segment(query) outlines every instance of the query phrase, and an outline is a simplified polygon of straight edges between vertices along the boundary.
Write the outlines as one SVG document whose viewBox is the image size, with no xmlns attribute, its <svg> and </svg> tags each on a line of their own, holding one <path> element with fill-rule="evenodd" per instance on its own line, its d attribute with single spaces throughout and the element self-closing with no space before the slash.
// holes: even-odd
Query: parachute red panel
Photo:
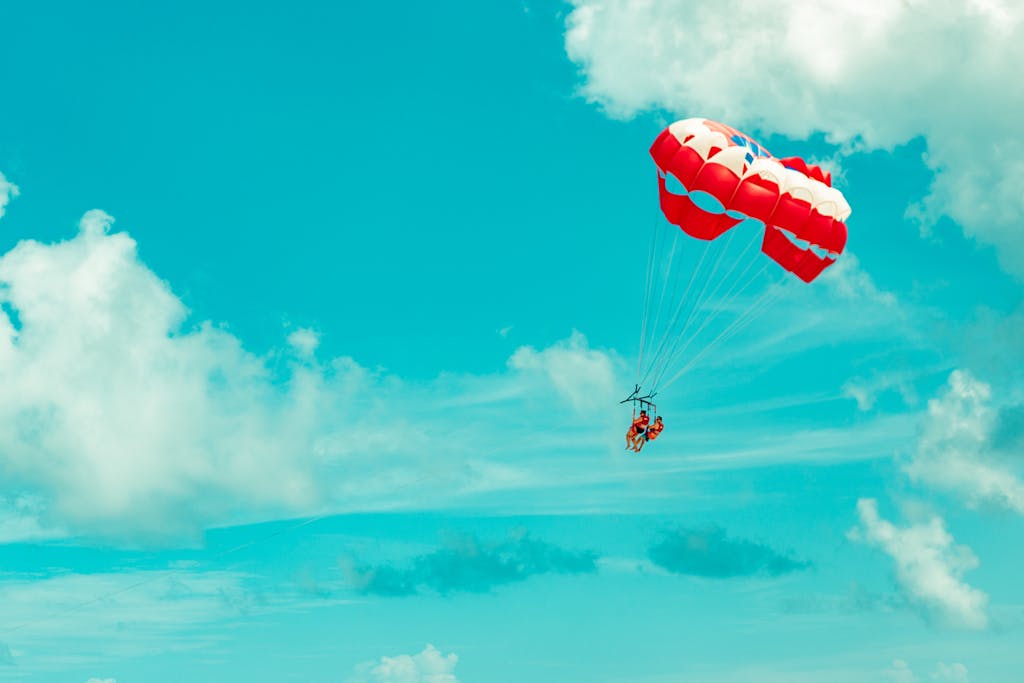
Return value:
<svg viewBox="0 0 1024 683">
<path fill-rule="evenodd" d="M 766 225 L 761 251 L 807 283 L 812 281 L 837 259 L 844 249 L 847 239 L 846 220 L 852 211 L 841 192 L 832 187 L 830 173 L 798 157 L 776 158 L 750 137 L 724 124 L 706 119 L 692 118 L 673 123 L 656 138 L 649 150 L 658 168 L 660 205 L 667 220 L 695 238 L 712 241 L 748 217 Z M 702 210 L 688 195 L 694 192 L 704 192 L 716 198 L 728 213 L 716 213 Z M 679 195 L 668 188 L 668 176 L 672 176 L 687 191 Z"/>
</svg>

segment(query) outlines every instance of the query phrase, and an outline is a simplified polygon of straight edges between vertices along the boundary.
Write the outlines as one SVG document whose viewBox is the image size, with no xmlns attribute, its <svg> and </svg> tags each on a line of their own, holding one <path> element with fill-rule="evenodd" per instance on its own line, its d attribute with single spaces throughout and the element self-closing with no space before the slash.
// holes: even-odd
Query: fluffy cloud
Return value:
<svg viewBox="0 0 1024 683">
<path fill-rule="evenodd" d="M 677 529 L 665 534 L 664 538 L 650 548 L 649 557 L 656 564 L 674 573 L 714 578 L 727 578 L 760 574 L 775 576 L 806 568 L 809 564 L 779 553 L 768 546 L 743 539 L 729 539 L 723 529 L 713 526 L 703 529 Z"/>
<path fill-rule="evenodd" d="M 615 362 L 607 353 L 589 348 L 585 337 L 575 330 L 567 341 L 540 351 L 528 346 L 519 348 L 508 361 L 509 367 L 549 385 L 556 395 L 561 396 L 579 411 L 596 409 L 610 404 L 622 387 L 617 381 Z"/>
<path fill-rule="evenodd" d="M 306 328 L 300 328 L 288 335 L 287 341 L 303 358 L 312 358 L 319 345 L 320 341 L 319 335 L 314 331 Z"/>
<path fill-rule="evenodd" d="M 126 522 L 139 529 L 163 530 L 186 510 L 184 524 L 217 497 L 251 496 L 266 506 L 293 506 L 315 498 L 316 484 L 307 465 L 312 454 L 306 405 L 317 393 L 317 379 L 297 370 L 292 387 L 283 396 L 273 396 L 263 362 L 242 349 L 237 339 L 209 324 L 183 331 L 187 311 L 167 286 L 138 260 L 134 241 L 124 233 L 109 234 L 110 216 L 92 211 L 82 219 L 78 237 L 52 246 L 26 240 L 0 259 L 0 300 L 16 313 L 16 319 L 0 314 L 0 381 L 6 389 L 0 397 L 0 464 L 6 480 L 49 495 L 55 515 L 86 527 Z M 358 371 L 339 368 L 340 381 Z"/>
<path fill-rule="evenodd" d="M 1016 431 L 1014 406 L 1001 413 L 993 410 L 991 387 L 965 371 L 957 370 L 951 374 L 942 394 L 930 401 L 916 452 L 906 467 L 907 474 L 913 479 L 960 495 L 973 505 L 985 503 L 1024 513 L 1024 484 L 1007 463 L 1001 463 L 993 454 L 996 445 L 1013 445 Z"/>
<path fill-rule="evenodd" d="M 19 188 L 7 180 L 3 173 L 0 173 L 0 218 L 5 214 L 6 207 L 11 199 L 19 195 Z"/>
<path fill-rule="evenodd" d="M 423 651 L 415 655 L 400 655 L 393 657 L 382 656 L 379 661 L 362 665 L 358 669 L 356 677 L 350 679 L 350 683 L 458 683 L 454 671 L 459 658 L 453 653 L 445 655 L 429 643 Z"/>
<path fill-rule="evenodd" d="M 1017 190 L 1024 182 L 1024 142 L 1018 134 L 1017 112 L 1024 110 L 1024 92 L 1015 69 L 1024 61 L 1024 5 L 1003 0 L 871 1 L 849 3 L 844 0 L 760 2 L 747 0 L 573 0 L 574 9 L 567 19 L 566 51 L 583 73 L 582 93 L 615 116 L 626 117 L 647 109 L 660 108 L 687 115 L 708 115 L 751 130 L 766 129 L 802 139 L 819 130 L 849 148 L 890 148 L 922 136 L 928 145 L 924 161 L 935 174 L 929 195 L 909 211 L 927 231 L 944 214 L 959 222 L 967 235 L 998 247 L 1002 264 L 1011 272 L 1024 277 L 1024 242 L 1020 238 L 1024 196 Z"/>
<path fill-rule="evenodd" d="M 349 583 L 364 593 L 388 596 L 410 595 L 426 589 L 445 594 L 456 592 L 486 592 L 499 585 L 522 581 L 534 575 L 553 573 L 565 574 L 594 573 L 597 569 L 595 553 L 569 551 L 522 534 L 516 534 L 513 538 L 497 543 L 487 544 L 470 535 L 452 538 L 444 548 L 416 558 L 405 568 L 397 568 L 391 565 L 365 566 L 348 559 L 342 565 Z"/>
<path fill-rule="evenodd" d="M 36 500 L 32 510 L 49 529 L 137 538 L 192 533 L 205 526 L 323 510 L 328 501 L 337 511 L 397 506 L 395 491 L 402 490 L 402 500 L 423 504 L 441 495 L 422 482 L 447 476 L 446 495 L 526 485 L 529 456 L 543 447 L 534 441 L 519 444 L 515 470 L 499 462 L 517 425 L 508 418 L 510 403 L 542 430 L 568 418 L 542 399 L 556 392 L 580 408 L 602 398 L 615 384 L 613 358 L 589 347 L 579 333 L 549 349 L 522 348 L 511 357 L 509 371 L 493 377 L 442 378 L 433 384 L 408 388 L 397 378 L 370 372 L 349 358 L 317 359 L 317 333 L 304 329 L 292 331 L 284 348 L 262 357 L 249 352 L 238 338 L 211 322 L 194 323 L 170 287 L 140 261 L 131 236 L 112 230 L 112 218 L 99 210 L 84 215 L 76 237 L 52 245 L 26 240 L 0 258 L 0 443 L 0 500 Z M 33 518 L 0 527 L 0 532 L 13 538 L 46 535 Z M 573 423 L 578 430 L 603 429 L 604 423 L 577 416 Z M 385 414 L 391 416 L 385 433 L 365 415 Z M 574 433 L 571 448 L 586 448 L 586 439 Z M 415 485 L 424 490 L 419 500 L 408 489 Z"/>
<path fill-rule="evenodd" d="M 909 599 L 922 607 L 943 617 L 950 623 L 972 629 L 986 628 L 988 621 L 986 610 L 988 599 L 986 594 L 960 580 L 966 571 L 978 566 L 978 561 L 969 548 L 955 544 L 954 539 L 946 530 L 941 518 L 935 517 L 921 524 L 900 528 L 879 516 L 876 500 L 860 499 L 857 506 L 861 526 L 851 531 L 851 537 L 879 548 L 893 559 L 896 565 L 897 580 Z"/>
</svg>

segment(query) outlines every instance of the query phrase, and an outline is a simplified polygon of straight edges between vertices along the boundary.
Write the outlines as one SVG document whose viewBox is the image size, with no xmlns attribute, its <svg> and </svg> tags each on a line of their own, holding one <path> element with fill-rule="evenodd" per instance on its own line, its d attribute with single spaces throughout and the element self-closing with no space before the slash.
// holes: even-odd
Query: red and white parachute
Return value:
<svg viewBox="0 0 1024 683">
<path fill-rule="evenodd" d="M 670 248 L 666 243 L 664 226 L 658 226 L 652 246 L 647 278 L 637 382 L 652 393 L 671 384 L 704 357 L 708 350 L 738 332 L 778 297 L 786 282 L 773 279 L 769 267 L 774 263 L 808 284 L 839 258 L 847 242 L 846 220 L 852 211 L 841 192 L 832 186 L 830 173 L 797 157 L 776 158 L 749 136 L 725 124 L 702 118 L 690 118 L 670 124 L 649 148 L 658 170 L 659 198 L 662 217 L 685 233 L 681 243 L 676 230 Z M 678 270 L 690 271 L 689 283 L 682 292 Z M 692 268 L 684 264 L 690 256 L 698 261 Z M 771 283 L 757 284 L 766 272 Z M 761 254 L 749 252 L 759 241 Z M 733 245 L 746 243 L 747 247 L 739 252 Z"/>
</svg>

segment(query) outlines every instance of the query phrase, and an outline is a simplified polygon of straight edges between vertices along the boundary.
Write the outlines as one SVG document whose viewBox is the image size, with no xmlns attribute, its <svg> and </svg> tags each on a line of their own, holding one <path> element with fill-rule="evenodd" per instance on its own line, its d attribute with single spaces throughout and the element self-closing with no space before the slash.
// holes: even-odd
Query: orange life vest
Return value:
<svg viewBox="0 0 1024 683">
<path fill-rule="evenodd" d="M 634 419 L 629 430 L 629 434 L 632 435 L 643 434 L 647 429 L 649 422 L 649 416 L 644 416 Z"/>
</svg>

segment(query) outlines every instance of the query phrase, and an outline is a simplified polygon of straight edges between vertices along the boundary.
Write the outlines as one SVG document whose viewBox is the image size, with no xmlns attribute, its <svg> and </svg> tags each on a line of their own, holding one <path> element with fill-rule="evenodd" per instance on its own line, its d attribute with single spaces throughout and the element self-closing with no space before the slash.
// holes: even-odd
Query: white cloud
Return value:
<svg viewBox="0 0 1024 683">
<path fill-rule="evenodd" d="M 892 391 L 897 392 L 906 406 L 915 406 L 918 402 L 918 394 L 913 382 L 916 373 L 900 370 L 883 370 L 874 372 L 870 377 L 854 378 L 846 382 L 842 388 L 843 395 L 854 400 L 859 410 L 868 411 L 873 408 L 880 395 Z"/>
<path fill-rule="evenodd" d="M 42 500 L 37 496 L 18 495 L 6 496 L 0 494 L 0 544 L 39 541 L 63 537 L 67 535 L 61 529 L 44 525 L 39 521 L 45 510 L 45 506 Z"/>
<path fill-rule="evenodd" d="M 991 387 L 966 371 L 959 370 L 952 372 L 944 390 L 938 397 L 930 400 L 916 451 L 905 469 L 912 479 L 958 494 L 973 505 L 984 503 L 1004 507 L 1024 514 L 1024 482 L 1004 463 L 999 463 L 992 455 L 990 445 L 996 417 L 991 405 L 992 397 Z"/>
<path fill-rule="evenodd" d="M 102 679 L 98 678 L 91 678 L 86 681 L 86 683 L 117 683 L 116 679 L 110 678 L 106 678 Z"/>
<path fill-rule="evenodd" d="M 1024 5 L 997 0 L 869 1 L 852 3 L 845 0 L 753 2 L 749 0 L 572 0 L 575 8 L 567 19 L 566 51 L 583 73 L 582 93 L 616 117 L 628 117 L 639 111 L 660 108 L 688 116 L 707 115 L 753 131 L 769 130 L 801 139 L 818 130 L 848 148 L 887 149 L 922 136 L 928 145 L 924 161 L 935 174 L 930 193 L 909 212 L 927 230 L 944 214 L 961 224 L 966 235 L 996 246 L 1005 269 L 1024 278 L 1024 240 L 1020 240 L 1024 206 L 1024 139 L 1019 134 L 1018 112 L 1024 109 L 1024 92 L 1016 69 L 1024 60 Z"/>
<path fill-rule="evenodd" d="M 77 238 L 50 246 L 26 240 L 0 258 L 0 298 L 17 312 L 17 324 L 0 314 L 0 379 L 5 389 L 0 398 L 0 463 L 8 486 L 23 486 L 50 498 L 55 516 L 88 527 L 123 524 L 159 532 L 179 518 L 187 526 L 221 495 L 229 500 L 247 496 L 265 505 L 295 505 L 314 498 L 316 486 L 308 471 L 308 434 L 302 411 L 316 387 L 297 371 L 293 388 L 283 397 L 272 396 L 262 361 L 243 350 L 238 340 L 208 324 L 181 332 L 187 312 L 168 286 L 138 261 L 134 241 L 124 233 L 107 234 L 112 219 L 101 212 L 90 212 L 82 220 Z"/>
<path fill-rule="evenodd" d="M 885 680 L 891 683 L 914 683 L 918 680 L 909 666 L 906 661 L 897 659 L 893 661 L 892 665 L 884 671 Z"/>
<path fill-rule="evenodd" d="M 939 662 L 928 680 L 953 683 L 970 683 L 968 671 L 964 665 L 959 663 L 949 664 Z M 916 683 L 921 680 L 914 673 L 906 661 L 902 660 L 894 660 L 891 667 L 884 671 L 885 679 L 891 683 Z"/>
<path fill-rule="evenodd" d="M 951 683 L 969 683 L 969 675 L 967 667 L 959 663 L 947 664 L 940 662 L 931 676 L 932 680 L 941 681 L 947 681 Z"/>
<path fill-rule="evenodd" d="M 568 400 L 573 407 L 580 411 L 596 409 L 613 403 L 622 386 L 618 381 L 614 361 L 607 353 L 589 348 L 585 337 L 575 330 L 567 341 L 540 351 L 528 346 L 519 348 L 508 361 L 509 367 L 537 379 L 550 386 L 556 395 Z"/>
<path fill-rule="evenodd" d="M 7 206 L 11 199 L 18 196 L 19 192 L 19 188 L 7 180 L 3 173 L 0 173 L 0 218 L 4 215 Z"/>
<path fill-rule="evenodd" d="M 873 280 L 868 272 L 863 269 L 857 256 L 850 252 L 845 252 L 821 277 L 821 281 L 832 290 L 834 294 L 841 301 L 856 302 L 860 305 L 867 303 L 887 309 L 898 309 L 898 301 L 892 293 L 880 289 Z"/>
<path fill-rule="evenodd" d="M 312 358 L 320 343 L 320 337 L 316 331 L 306 328 L 301 328 L 294 331 L 288 335 L 287 341 L 299 354 L 302 358 Z"/>
<path fill-rule="evenodd" d="M 400 655 L 393 657 L 381 657 L 379 661 L 365 664 L 359 667 L 357 676 L 350 680 L 355 683 L 458 683 L 454 670 L 459 658 L 453 653 L 445 655 L 429 643 L 421 653 L 413 655 Z"/>
<path fill-rule="evenodd" d="M 879 548 L 895 561 L 897 581 L 911 601 L 939 615 L 952 624 L 973 629 L 986 628 L 988 621 L 986 611 L 988 595 L 960 580 L 965 572 L 978 566 L 978 560 L 968 547 L 955 544 L 954 539 L 946 530 L 941 518 L 935 517 L 921 524 L 900 528 L 879 516 L 876 500 L 860 499 L 857 505 L 861 526 L 851 531 L 851 537 Z"/>
</svg>

